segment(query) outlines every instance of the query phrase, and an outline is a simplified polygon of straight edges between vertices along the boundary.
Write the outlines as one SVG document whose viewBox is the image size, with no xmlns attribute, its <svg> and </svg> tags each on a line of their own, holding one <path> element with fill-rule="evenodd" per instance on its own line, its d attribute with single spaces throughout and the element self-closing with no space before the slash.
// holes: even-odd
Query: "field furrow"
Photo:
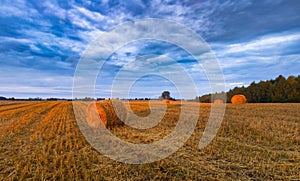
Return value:
<svg viewBox="0 0 300 181">
<path fill-rule="evenodd" d="M 15 103 L 3 105 L 0 106 L 0 112 L 2 112 L 10 110 L 14 110 L 29 106 L 35 105 L 37 103 L 35 102 L 22 102 L 18 103 Z"/>
<path fill-rule="evenodd" d="M 48 104 L 48 103 L 53 104 L 50 102 L 36 102 L 36 103 L 25 105 L 27 106 L 22 106 L 18 108 L 7 110 L 0 112 L 0 122 L 3 126 L 3 124 L 7 124 L 7 122 L 10 122 L 14 118 L 23 117 L 24 114 L 26 114 L 31 111 L 35 111 L 33 110 L 39 107 L 42 107 Z"/>
<path fill-rule="evenodd" d="M 7 101 L 0 101 L 0 107 L 4 106 L 15 105 L 23 103 L 27 103 L 26 102 L 28 103 L 28 101 L 9 101 L 5 100 Z"/>
<path fill-rule="evenodd" d="M 34 105 L 33 105 L 28 109 L 23 110 L 21 107 L 22 111 L 16 110 L 16 114 L 9 112 L 11 111 L 6 111 L 11 114 L 0 115 L 4 117 L 1 117 L 4 121 L 1 122 L 1 128 L 0 126 L 1 133 L 0 137 L 6 137 L 6 138 L 18 133 L 24 132 L 23 128 L 28 127 L 28 125 L 41 119 L 43 115 L 47 112 L 54 106 L 60 103 L 57 102 L 54 102 L 50 103 L 42 103 Z M 27 129 L 34 129 L 34 127 L 30 127 Z"/>
</svg>

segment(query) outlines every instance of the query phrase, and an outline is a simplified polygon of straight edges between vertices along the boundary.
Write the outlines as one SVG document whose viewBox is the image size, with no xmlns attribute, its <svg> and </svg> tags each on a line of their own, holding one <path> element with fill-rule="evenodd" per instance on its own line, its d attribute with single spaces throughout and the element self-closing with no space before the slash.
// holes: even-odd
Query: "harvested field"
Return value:
<svg viewBox="0 0 300 181">
<path fill-rule="evenodd" d="M 242 104 L 236 105 L 230 104 L 226 105 L 226 111 L 221 128 L 211 144 L 199 151 L 198 144 L 209 116 L 211 104 L 201 104 L 199 119 L 195 130 L 183 147 L 167 158 L 156 162 L 138 165 L 134 165 L 117 162 L 101 154 L 89 144 L 79 129 L 74 115 L 72 102 L 49 101 L 27 102 L 0 101 L 0 180 L 22 180 L 26 179 L 39 180 L 56 180 L 60 179 L 67 180 L 149 180 L 153 179 L 160 180 L 267 180 L 300 180 L 300 104 Z M 125 141 L 135 143 L 150 143 L 166 137 L 176 127 L 181 106 L 199 106 L 199 103 L 171 102 L 167 106 L 167 111 L 161 122 L 155 127 L 144 130 L 135 129 L 125 125 L 116 125 L 109 128 L 112 133 Z M 145 117 L 150 114 L 148 102 L 132 101 L 129 106 L 138 116 Z M 76 102 L 84 112 L 89 104 L 85 102 Z M 106 113 L 109 112 L 108 105 L 104 105 Z M 160 102 L 156 106 L 165 105 Z"/>
</svg>

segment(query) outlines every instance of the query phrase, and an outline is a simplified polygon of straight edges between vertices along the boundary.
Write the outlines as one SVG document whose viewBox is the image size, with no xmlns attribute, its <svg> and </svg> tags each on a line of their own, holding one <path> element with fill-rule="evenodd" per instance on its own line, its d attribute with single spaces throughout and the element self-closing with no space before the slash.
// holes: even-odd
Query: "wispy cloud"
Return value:
<svg viewBox="0 0 300 181">
<path fill-rule="evenodd" d="M 0 65 L 1 89 L 0 94 L 12 96 L 15 94 L 26 97 L 47 92 L 52 95 L 71 97 L 72 78 L 79 60 L 91 43 L 104 33 L 111 30 L 117 25 L 126 22 L 133 22 L 138 19 L 149 18 L 157 18 L 168 19 L 181 24 L 196 32 L 209 43 L 218 58 L 226 80 L 227 89 L 237 86 L 246 85 L 253 81 L 275 78 L 279 74 L 287 75 L 299 74 L 300 58 L 299 48 L 300 44 L 300 7 L 298 1 L 263 1 L 254 3 L 246 0 L 236 1 L 162 1 L 158 0 L 148 1 L 135 0 L 125 1 L 103 1 L 99 2 L 87 1 L 82 2 L 74 1 L 51 1 L 47 0 L 42 2 L 28 1 L 14 1 L 2 0 L 0 8 Z M 113 80 L 119 70 L 123 69 L 133 73 L 141 66 L 151 67 L 158 72 L 164 70 L 164 65 L 169 65 L 166 57 L 175 60 L 195 81 L 198 87 L 198 94 L 211 91 L 204 71 L 196 63 L 190 55 L 180 48 L 167 42 L 151 41 L 130 42 L 127 46 L 114 45 L 120 49 L 110 55 L 102 69 L 99 96 L 108 94 Z M 190 40 L 184 39 L 180 40 L 180 36 L 171 33 L 167 36 L 173 37 L 198 51 L 204 62 L 209 62 L 209 58 L 205 58 L 200 48 L 193 45 Z M 126 37 L 121 35 L 109 37 L 111 41 L 129 39 L 142 32 L 133 31 Z M 140 81 L 148 90 L 155 79 L 146 78 Z M 153 91 L 160 91 L 163 86 L 170 85 L 159 80 L 157 86 Z M 155 57 L 140 61 L 139 57 L 155 54 Z M 156 27 L 162 31 L 176 32 L 168 27 Z M 95 47 L 92 56 L 97 57 L 101 52 Z M 169 70 L 169 73 L 180 78 L 179 74 Z M 137 86 L 134 94 L 138 95 L 141 88 Z M 153 35 L 160 33 L 153 31 Z"/>
<path fill-rule="evenodd" d="M 30 96 L 51 97 L 60 97 L 64 96 L 68 97 L 71 93 L 72 89 L 71 88 L 72 84 L 73 76 L 68 75 L 58 74 L 54 72 L 42 71 L 43 70 L 38 71 L 34 69 L 30 68 L 15 67 L 7 66 L 2 66 L 0 70 L 1 75 L 0 80 L 1 84 L 0 93 L 12 97 L 21 98 Z"/>
<path fill-rule="evenodd" d="M 296 34 L 278 35 L 274 35 L 260 38 L 257 40 L 252 41 L 243 43 L 231 44 L 226 47 L 230 47 L 225 51 L 224 50 L 224 54 L 238 53 L 242 52 L 247 53 L 255 51 L 255 52 L 262 51 L 278 49 L 282 49 L 282 47 L 285 47 L 295 42 L 295 41 L 300 42 L 300 32 Z"/>
<path fill-rule="evenodd" d="M 299 71 L 294 68 L 294 66 L 300 65 L 300 58 L 298 45 L 300 44 L 300 33 L 298 32 L 287 33 L 288 32 L 276 33 L 265 35 L 260 37 L 256 37 L 252 40 L 233 44 L 229 43 L 218 43 L 211 45 L 217 56 L 223 69 L 226 79 L 229 84 L 227 86 L 230 88 L 237 86 L 229 82 L 236 82 L 243 79 L 243 85 L 249 85 L 252 81 L 256 81 L 275 78 L 280 74 L 282 74 L 286 76 L 299 74 Z"/>
</svg>

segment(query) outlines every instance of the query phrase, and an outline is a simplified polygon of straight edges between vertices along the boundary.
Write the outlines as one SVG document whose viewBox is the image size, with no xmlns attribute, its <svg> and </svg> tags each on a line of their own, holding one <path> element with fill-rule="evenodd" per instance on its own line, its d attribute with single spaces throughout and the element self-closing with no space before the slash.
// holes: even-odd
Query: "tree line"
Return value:
<svg viewBox="0 0 300 181">
<path fill-rule="evenodd" d="M 249 103 L 277 103 L 296 102 L 300 102 L 300 75 L 296 76 L 290 76 L 286 78 L 280 74 L 276 79 L 266 80 L 268 81 L 253 82 L 247 87 L 241 86 L 243 87 L 235 87 L 234 89 L 230 89 L 227 93 L 224 92 L 211 94 L 207 94 L 202 96 L 196 97 L 196 101 L 201 102 L 211 102 L 222 97 L 222 94 L 226 94 L 227 100 L 222 100 L 228 102 L 229 102 L 233 96 L 237 94 L 241 94 L 245 95 Z"/>
</svg>

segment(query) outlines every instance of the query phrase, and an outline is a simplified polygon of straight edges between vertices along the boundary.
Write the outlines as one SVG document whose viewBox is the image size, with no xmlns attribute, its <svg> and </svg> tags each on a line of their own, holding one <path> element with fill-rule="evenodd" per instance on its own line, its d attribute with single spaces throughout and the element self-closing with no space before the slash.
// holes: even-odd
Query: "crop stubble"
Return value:
<svg viewBox="0 0 300 181">
<path fill-rule="evenodd" d="M 2 101 L 0 107 L 0 180 L 29 179 L 63 179 L 67 180 L 88 179 L 103 179 L 107 180 L 132 179 L 138 180 L 159 179 L 189 179 L 222 180 L 235 179 L 246 180 L 253 179 L 264 180 L 268 179 L 299 180 L 300 176 L 300 104 L 263 104 L 227 105 L 226 112 L 221 128 L 212 143 L 202 150 L 198 151 L 198 144 L 209 116 L 210 104 L 201 104 L 199 118 L 196 129 L 184 146 L 171 156 L 163 160 L 141 165 L 130 165 L 112 160 L 102 155 L 90 146 L 80 131 L 76 122 L 71 102 L 8 102 Z M 163 119 L 157 126 L 144 130 L 135 129 L 127 126 L 117 126 L 110 129 L 115 135 L 126 141 L 137 143 L 149 143 L 163 138 L 173 130 L 178 120 L 181 106 L 199 106 L 199 103 L 189 103 L 175 104 L 169 103 L 168 110 Z M 146 102 L 131 102 L 130 106 L 136 114 L 145 117 L 150 113 Z M 79 113 L 83 114 L 89 104 L 85 102 L 76 102 L 79 106 Z"/>
</svg>

